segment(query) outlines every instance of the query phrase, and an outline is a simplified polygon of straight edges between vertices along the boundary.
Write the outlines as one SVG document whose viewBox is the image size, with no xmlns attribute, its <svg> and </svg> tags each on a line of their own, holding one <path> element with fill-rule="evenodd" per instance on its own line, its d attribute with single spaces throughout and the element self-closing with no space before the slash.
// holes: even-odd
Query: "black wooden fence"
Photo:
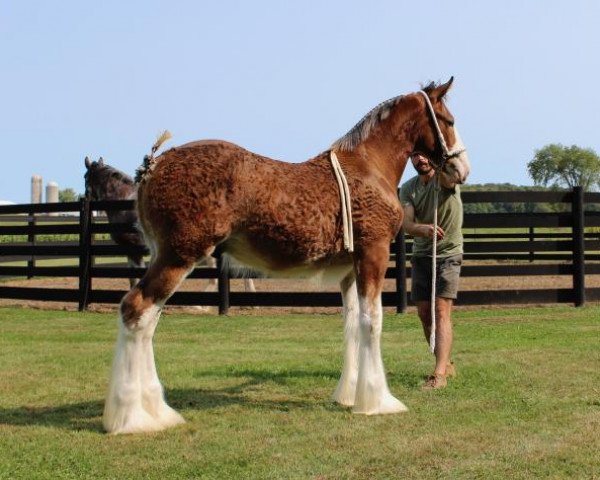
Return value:
<svg viewBox="0 0 600 480">
<path fill-rule="evenodd" d="M 600 301 L 600 288 L 585 288 L 585 275 L 600 274 L 600 213 L 585 207 L 600 202 L 600 193 L 583 193 L 580 188 L 563 192 L 529 191 L 507 192 L 462 192 L 464 204 L 485 203 L 566 204 L 571 207 L 561 212 L 539 213 L 464 214 L 465 256 L 462 277 L 494 277 L 560 275 L 572 279 L 571 288 L 523 289 L 460 291 L 457 304 L 465 305 L 548 303 L 571 303 L 579 307 L 587 301 Z M 43 288 L 7 286 L 0 283 L 0 298 L 76 302 L 83 311 L 90 303 L 118 303 L 124 294 L 122 290 L 92 289 L 92 278 L 119 278 L 142 277 L 144 270 L 97 263 L 97 259 L 126 255 L 125 250 L 109 241 L 96 238 L 112 231 L 127 231 L 133 229 L 133 225 L 109 225 L 106 220 L 92 215 L 94 211 L 120 210 L 133 208 L 133 201 L 91 202 L 83 198 L 80 202 L 0 206 L 0 277 L 75 277 L 79 279 L 78 288 Z M 218 306 L 222 314 L 231 306 L 341 306 L 341 294 L 334 292 L 244 292 L 230 291 L 230 279 L 236 277 L 219 260 L 217 269 L 196 268 L 189 278 L 218 278 L 218 292 L 176 292 L 170 300 L 169 304 Z M 383 292 L 383 304 L 403 312 L 410 303 L 405 286 L 411 270 L 407 264 L 413 243 L 401 233 L 392 245 L 390 263 L 386 277 L 396 279 L 394 290 Z M 71 259 L 72 266 L 41 265 L 41 259 Z M 60 235 L 64 240 L 46 240 Z"/>
</svg>

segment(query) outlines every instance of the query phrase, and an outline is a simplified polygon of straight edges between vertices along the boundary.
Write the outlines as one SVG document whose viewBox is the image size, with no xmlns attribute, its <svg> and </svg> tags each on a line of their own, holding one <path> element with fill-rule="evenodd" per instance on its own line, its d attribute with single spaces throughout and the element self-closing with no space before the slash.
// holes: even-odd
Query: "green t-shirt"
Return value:
<svg viewBox="0 0 600 480">
<path fill-rule="evenodd" d="M 463 212 L 462 201 L 460 195 L 460 189 L 457 184 L 452 190 L 441 186 L 438 196 L 438 224 L 445 232 L 444 238 L 437 241 L 437 254 L 440 258 L 463 253 L 463 238 L 462 234 Z M 425 224 L 433 224 L 434 214 L 434 181 L 430 181 L 424 185 L 419 181 L 419 177 L 415 176 L 402 185 L 400 191 L 400 198 L 402 205 L 411 205 L 414 209 L 416 223 Z M 413 256 L 432 256 L 432 238 L 415 237 L 413 245 Z"/>
</svg>

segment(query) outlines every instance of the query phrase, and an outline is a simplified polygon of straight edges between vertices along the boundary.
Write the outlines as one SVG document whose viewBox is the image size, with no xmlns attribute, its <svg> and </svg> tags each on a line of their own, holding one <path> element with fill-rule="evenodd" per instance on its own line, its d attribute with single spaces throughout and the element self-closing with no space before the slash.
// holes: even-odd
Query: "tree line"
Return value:
<svg viewBox="0 0 600 480">
<path fill-rule="evenodd" d="M 600 157 L 591 148 L 582 148 L 575 145 L 567 147 L 560 144 L 549 144 L 540 149 L 535 150 L 533 158 L 527 163 L 527 172 L 534 182 L 534 186 L 519 186 L 508 183 L 492 183 L 469 185 L 462 187 L 462 191 L 512 191 L 543 190 L 550 191 L 571 190 L 576 186 L 581 186 L 586 191 L 594 191 L 600 188 Z M 465 213 L 504 213 L 551 212 L 567 211 L 570 206 L 565 204 L 537 203 L 509 203 L 500 201 L 492 203 L 470 204 L 463 205 Z M 597 205 L 589 205 L 587 210 L 598 210 Z"/>
</svg>

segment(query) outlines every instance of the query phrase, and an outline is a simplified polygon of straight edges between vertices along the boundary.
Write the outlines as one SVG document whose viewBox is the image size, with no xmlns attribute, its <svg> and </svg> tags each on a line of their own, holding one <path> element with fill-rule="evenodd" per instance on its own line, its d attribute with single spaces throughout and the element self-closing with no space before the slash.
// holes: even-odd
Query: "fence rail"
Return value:
<svg viewBox="0 0 600 480">
<path fill-rule="evenodd" d="M 585 274 L 600 274 L 600 248 L 600 233 L 591 227 L 600 227 L 600 212 L 584 208 L 589 205 L 600 204 L 600 193 L 585 193 L 579 188 L 564 192 L 463 192 L 462 197 L 465 204 L 492 202 L 533 204 L 538 203 L 567 204 L 571 210 L 552 213 L 506 213 L 498 214 L 466 213 L 464 219 L 465 235 L 463 277 L 524 276 L 564 275 L 572 279 L 572 288 L 491 290 L 461 291 L 456 304 L 468 305 L 531 303 L 572 303 L 578 306 L 589 300 L 600 301 L 600 288 L 585 288 Z M 97 264 L 95 260 L 104 257 L 124 256 L 128 253 L 145 253 L 143 248 L 124 249 L 107 240 L 109 233 L 133 231 L 134 225 L 109 225 L 104 217 L 93 216 L 94 211 L 124 210 L 133 208 L 133 201 L 92 201 L 84 199 L 78 202 L 0 206 L 0 277 L 73 277 L 79 280 L 77 289 L 19 287 L 0 285 L 0 298 L 76 302 L 82 311 L 92 303 L 118 303 L 125 291 L 92 289 L 92 278 L 140 278 L 145 269 Z M 230 280 L 237 277 L 219 259 L 217 269 L 196 268 L 189 278 L 218 279 L 218 292 L 176 292 L 169 301 L 172 305 L 217 305 L 223 314 L 232 306 L 341 306 L 341 295 L 331 292 L 230 292 Z M 413 244 L 400 233 L 391 247 L 390 265 L 385 276 L 396 280 L 394 290 L 383 292 L 383 306 L 395 306 L 400 313 L 409 305 L 406 283 L 412 272 L 408 262 Z M 40 265 L 42 260 L 72 258 L 73 266 Z M 61 240 L 39 240 L 44 236 L 62 236 Z M 6 265 L 18 261 L 27 265 Z"/>
</svg>

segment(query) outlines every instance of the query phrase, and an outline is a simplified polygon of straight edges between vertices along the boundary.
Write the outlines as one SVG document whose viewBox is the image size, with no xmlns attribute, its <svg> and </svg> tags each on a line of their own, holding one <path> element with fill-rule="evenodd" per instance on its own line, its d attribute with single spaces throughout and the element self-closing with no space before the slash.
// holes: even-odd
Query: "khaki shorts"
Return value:
<svg viewBox="0 0 600 480">
<path fill-rule="evenodd" d="M 457 296 L 460 272 L 463 258 L 462 254 L 447 257 L 437 258 L 436 285 L 436 297 L 451 299 L 456 299 Z M 411 278 L 411 298 L 413 302 L 431 300 L 431 281 L 432 271 L 431 267 L 432 261 L 431 257 L 427 257 L 413 256 L 411 260 L 412 269 Z"/>
</svg>

